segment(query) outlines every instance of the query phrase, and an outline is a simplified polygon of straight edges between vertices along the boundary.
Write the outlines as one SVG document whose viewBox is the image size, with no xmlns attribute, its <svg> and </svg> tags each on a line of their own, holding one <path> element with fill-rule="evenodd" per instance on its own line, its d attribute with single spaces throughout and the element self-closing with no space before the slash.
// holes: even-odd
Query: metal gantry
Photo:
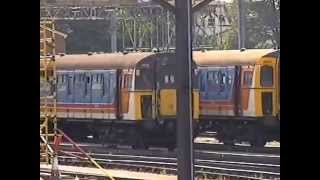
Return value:
<svg viewBox="0 0 320 180">
<path fill-rule="evenodd" d="M 154 0 L 148 3 L 136 3 L 135 7 L 132 1 L 123 1 L 121 5 L 112 3 L 105 1 L 93 1 L 87 2 L 79 0 L 74 2 L 65 0 L 54 3 L 41 4 L 40 11 L 40 15 L 41 19 L 51 18 L 62 23 L 67 23 L 67 21 L 88 20 L 97 20 L 110 22 L 110 27 L 106 30 L 110 32 L 111 53 L 120 49 L 149 49 L 158 48 L 162 51 L 167 50 L 175 46 L 175 17 L 173 13 L 174 9 L 174 1 L 170 1 Z M 222 34 L 230 28 L 230 21 L 225 2 L 206 0 L 206 5 L 201 5 L 205 1 L 195 1 L 193 4 L 194 18 L 193 23 L 194 35 L 193 46 L 195 48 L 212 46 L 212 42 L 222 43 Z M 158 1 L 162 4 L 167 4 L 168 8 L 158 5 Z M 122 43 L 117 45 L 117 41 Z"/>
<path fill-rule="evenodd" d="M 56 85 L 56 77 L 55 54 L 55 31 L 54 22 L 50 20 L 42 21 L 40 23 L 40 161 L 48 163 L 50 162 L 50 158 L 52 158 L 53 149 L 49 146 L 49 141 L 53 139 L 55 135 L 54 128 L 55 130 L 57 122 L 56 115 L 57 111 L 56 106 L 56 93 L 55 89 Z"/>
</svg>

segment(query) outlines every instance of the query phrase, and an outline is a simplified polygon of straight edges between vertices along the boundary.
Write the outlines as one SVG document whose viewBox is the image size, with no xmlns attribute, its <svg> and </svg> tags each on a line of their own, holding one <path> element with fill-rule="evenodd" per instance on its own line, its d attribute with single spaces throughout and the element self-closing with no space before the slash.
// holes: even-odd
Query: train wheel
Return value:
<svg viewBox="0 0 320 180">
<path fill-rule="evenodd" d="M 174 152 L 172 151 L 174 151 L 176 147 L 176 143 L 170 143 L 167 145 L 168 151 Z"/>
<path fill-rule="evenodd" d="M 223 144 L 229 146 L 234 146 L 235 144 L 234 140 L 223 140 Z"/>
<path fill-rule="evenodd" d="M 266 139 L 261 137 L 258 137 L 250 141 L 250 145 L 254 147 L 264 147 L 266 145 L 267 141 Z"/>
<path fill-rule="evenodd" d="M 132 145 L 131 145 L 133 149 L 147 149 L 149 148 L 144 140 L 143 136 L 140 134 L 142 133 L 136 132 L 132 134 L 131 138 L 132 140 L 131 139 L 132 144 L 131 142 Z"/>
<path fill-rule="evenodd" d="M 147 150 L 149 148 L 144 142 L 138 141 L 140 142 L 137 142 L 134 144 L 132 146 L 133 149 L 140 149 Z"/>
</svg>

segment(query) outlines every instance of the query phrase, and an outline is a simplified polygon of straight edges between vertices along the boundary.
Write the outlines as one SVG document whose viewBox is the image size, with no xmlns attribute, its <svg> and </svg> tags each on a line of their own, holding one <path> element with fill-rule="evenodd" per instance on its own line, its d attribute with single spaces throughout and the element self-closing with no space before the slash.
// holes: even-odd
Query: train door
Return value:
<svg viewBox="0 0 320 180">
<path fill-rule="evenodd" d="M 253 86 L 253 78 L 254 66 L 242 66 L 241 69 L 241 77 L 240 96 L 240 100 L 241 106 L 238 107 L 241 109 L 242 115 L 249 116 L 254 116 L 254 110 L 249 102 L 250 100 L 250 95 L 254 95 L 253 94 L 255 90 Z M 251 100 L 252 102 L 252 99 Z"/>
<path fill-rule="evenodd" d="M 132 83 L 132 74 L 129 72 L 125 70 L 123 71 L 122 72 L 122 77 L 121 90 L 121 112 L 125 114 L 129 112 L 129 107 L 130 91 Z"/>
<path fill-rule="evenodd" d="M 157 69 L 155 73 L 156 79 L 156 95 L 158 110 L 158 114 L 160 118 L 172 118 L 176 116 L 177 107 L 176 86 L 176 76 L 175 69 L 176 67 L 173 59 L 169 59 L 169 56 L 165 56 L 160 59 L 158 59 L 157 65 Z"/>
<path fill-rule="evenodd" d="M 276 79 L 275 75 L 276 67 L 275 61 L 266 59 L 263 64 L 260 65 L 260 77 L 261 97 L 261 112 L 263 116 L 275 116 L 276 102 L 276 96 L 275 89 Z"/>
<path fill-rule="evenodd" d="M 141 95 L 141 115 L 142 119 L 152 119 L 152 95 Z"/>
<path fill-rule="evenodd" d="M 153 61 L 147 61 L 137 65 L 134 72 L 135 74 L 134 80 L 135 82 L 135 86 L 134 88 L 138 95 L 139 93 L 140 107 L 137 109 L 140 109 L 141 117 L 141 119 L 146 120 L 150 120 L 155 119 L 157 112 L 155 106 L 156 102 L 155 95 L 155 82 L 154 80 L 156 73 L 155 65 Z"/>
</svg>

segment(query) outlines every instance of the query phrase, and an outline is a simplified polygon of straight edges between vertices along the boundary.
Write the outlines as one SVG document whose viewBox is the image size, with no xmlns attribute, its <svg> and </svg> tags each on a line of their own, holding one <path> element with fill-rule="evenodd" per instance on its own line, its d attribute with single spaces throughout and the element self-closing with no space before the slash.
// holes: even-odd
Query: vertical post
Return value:
<svg viewBox="0 0 320 180">
<path fill-rule="evenodd" d="M 122 24 L 122 51 L 126 50 L 125 49 L 125 21 L 124 23 L 125 19 L 123 17 Z"/>
<path fill-rule="evenodd" d="M 159 20 L 159 17 L 157 17 L 156 20 L 156 45 L 158 49 L 159 47 L 159 22 L 158 24 Z"/>
<path fill-rule="evenodd" d="M 197 12 L 193 12 L 192 17 L 192 31 L 193 43 L 192 41 L 193 47 L 197 47 L 197 42 L 198 34 L 196 32 L 196 27 L 197 29 L 196 24 L 196 23 L 198 19 L 196 18 L 198 18 L 198 14 Z"/>
<path fill-rule="evenodd" d="M 165 35 L 166 29 L 165 31 L 166 27 L 165 29 L 165 23 L 166 19 L 164 15 L 165 15 L 165 13 L 163 9 L 162 12 L 162 23 L 160 23 L 161 27 L 162 42 L 162 49 L 164 50 L 166 42 L 165 44 Z"/>
<path fill-rule="evenodd" d="M 167 11 L 167 52 L 169 50 L 170 44 L 170 14 L 168 9 Z"/>
<path fill-rule="evenodd" d="M 243 1 L 245 0 L 238 0 L 239 16 L 239 22 L 238 26 L 239 24 L 238 39 L 238 43 L 239 49 L 245 48 L 245 41 L 246 37 L 245 30 L 245 9 Z"/>
<path fill-rule="evenodd" d="M 191 16 L 192 4 L 191 0 L 175 0 L 176 26 L 176 48 L 177 70 L 177 81 L 178 85 L 177 92 L 178 101 L 177 106 L 177 144 L 178 150 L 177 154 L 178 160 L 178 180 L 194 180 L 193 163 L 193 146 L 192 123 L 192 73 L 192 36 L 191 31 L 192 27 Z"/>
<path fill-rule="evenodd" d="M 111 17 L 110 23 L 111 35 L 111 52 L 116 52 L 117 50 L 117 18 L 115 14 L 114 13 Z"/>
<path fill-rule="evenodd" d="M 136 41 L 136 20 L 134 17 L 133 22 L 133 37 L 134 35 L 133 40 L 133 50 L 136 50 L 136 44 L 137 46 Z"/>
<path fill-rule="evenodd" d="M 152 51 L 153 45 L 153 25 L 154 21 L 152 8 L 150 8 L 150 27 L 149 25 L 150 31 L 150 48 Z"/>
</svg>

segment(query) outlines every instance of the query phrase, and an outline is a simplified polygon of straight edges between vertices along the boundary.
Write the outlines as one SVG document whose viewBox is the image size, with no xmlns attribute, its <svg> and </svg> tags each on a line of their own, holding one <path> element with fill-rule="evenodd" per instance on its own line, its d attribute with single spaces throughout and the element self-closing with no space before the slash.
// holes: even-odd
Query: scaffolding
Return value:
<svg viewBox="0 0 320 180">
<path fill-rule="evenodd" d="M 49 142 L 52 141 L 55 136 L 55 130 L 57 125 L 56 112 L 57 114 L 56 105 L 56 90 L 55 92 L 56 84 L 56 77 L 55 54 L 55 31 L 54 22 L 50 20 L 51 21 L 44 21 L 40 22 L 40 162 L 45 162 L 48 164 L 50 163 L 50 159 L 53 158 L 53 149 L 50 147 Z"/>
<path fill-rule="evenodd" d="M 60 177 L 58 165 L 57 148 L 62 137 L 66 138 L 69 141 L 82 153 L 87 157 L 87 159 L 103 172 L 108 179 L 114 180 L 114 178 L 108 174 L 105 169 L 101 166 L 91 157 L 87 154 L 78 146 L 67 135 L 57 128 L 57 110 L 56 87 L 56 75 L 55 52 L 55 34 L 59 34 L 59 32 L 55 30 L 54 23 L 51 19 L 51 21 L 44 21 L 40 22 L 40 162 L 48 164 L 52 164 L 52 168 L 51 177 Z M 54 142 L 54 146 L 52 148 L 48 142 Z"/>
</svg>

